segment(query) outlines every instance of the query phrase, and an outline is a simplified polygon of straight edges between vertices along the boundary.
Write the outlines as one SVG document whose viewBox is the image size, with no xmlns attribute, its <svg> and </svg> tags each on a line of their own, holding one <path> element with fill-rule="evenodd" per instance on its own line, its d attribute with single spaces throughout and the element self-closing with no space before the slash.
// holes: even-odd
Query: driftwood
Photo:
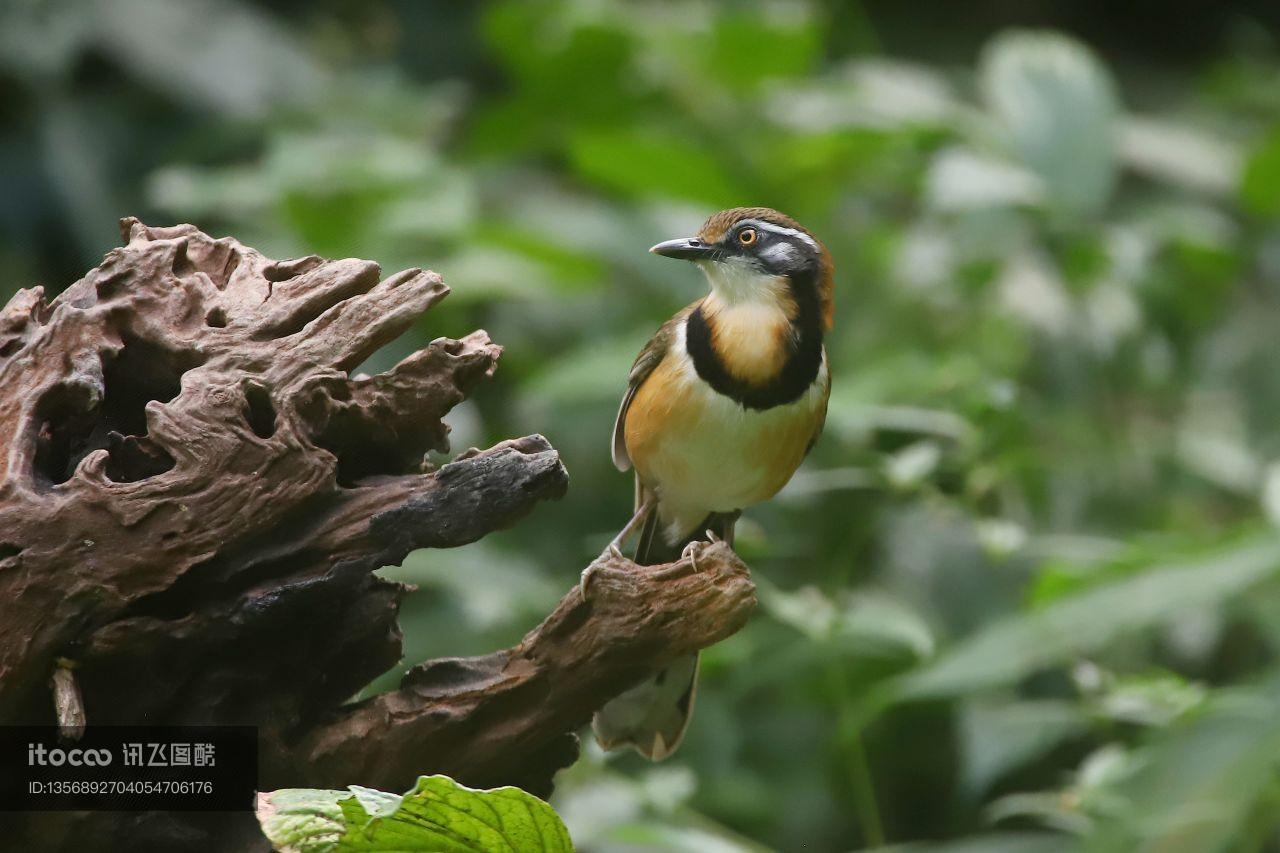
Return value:
<svg viewBox="0 0 1280 853">
<path fill-rule="evenodd" d="M 501 349 L 483 333 L 434 341 L 382 375 L 352 379 L 350 372 L 448 293 L 438 274 L 411 269 L 381 280 L 378 265 L 364 260 L 271 260 L 232 239 L 213 239 L 191 226 L 153 228 L 125 219 L 125 245 L 49 304 L 39 288 L 19 291 L 0 315 L 0 723 L 52 724 L 56 718 L 51 677 L 69 659 L 88 724 L 251 724 L 260 730 L 261 788 L 363 785 L 401 791 L 420 773 L 444 772 L 472 786 L 515 784 L 546 795 L 556 771 L 575 760 L 577 731 L 599 706 L 671 659 L 717 641 L 741 627 L 755 602 L 745 568 L 725 545 L 709 545 L 690 563 L 645 569 L 618 558 L 602 557 L 585 601 L 576 585 L 548 618 L 513 649 L 478 658 L 433 661 L 411 669 L 399 690 L 351 705 L 348 697 L 401 659 L 397 606 L 409 589 L 372 574 L 416 548 L 459 546 L 516 521 L 539 501 L 564 494 L 568 478 L 553 447 L 539 435 L 515 439 L 432 468 L 423 454 L 448 448 L 443 416 L 494 370 Z M 48 814 L 3 823 L 0 847 L 33 841 L 114 849 L 173 846 L 236 850 L 263 844 L 250 815 Z"/>
</svg>

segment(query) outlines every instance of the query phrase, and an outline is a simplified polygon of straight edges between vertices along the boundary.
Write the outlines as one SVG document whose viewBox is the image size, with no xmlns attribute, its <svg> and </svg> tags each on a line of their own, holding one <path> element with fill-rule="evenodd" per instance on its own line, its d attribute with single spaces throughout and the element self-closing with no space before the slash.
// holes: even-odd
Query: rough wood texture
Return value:
<svg viewBox="0 0 1280 853">
<path fill-rule="evenodd" d="M 344 701 L 401 657 L 397 605 L 408 589 L 371 574 L 417 548 L 462 545 L 519 519 L 538 501 L 563 494 L 568 477 L 547 440 L 534 435 L 465 454 L 434 471 L 423 467 L 424 453 L 448 447 L 444 415 L 494 369 L 501 349 L 479 331 L 460 340 L 438 339 L 378 377 L 352 378 L 349 372 L 448 293 L 437 274 L 411 269 L 386 278 L 369 261 L 271 260 L 231 239 L 213 239 L 189 225 L 154 229 L 126 219 L 123 247 L 49 304 L 39 288 L 20 291 L 0 314 L 0 721 L 54 723 L 50 679 L 59 658 L 73 659 L 88 724 L 251 724 L 260 727 L 262 788 L 359 784 L 402 790 L 420 773 L 446 772 L 472 785 L 517 784 L 545 794 L 554 773 L 576 757 L 575 731 L 597 707 L 664 663 L 738 630 L 755 602 L 745 569 L 722 544 L 705 548 L 695 573 L 687 562 L 648 570 L 611 558 L 601 564 L 585 602 L 575 586 L 552 615 L 513 649 L 476 659 L 429 662 L 412 670 L 399 690 L 350 707 Z M 90 833 L 107 849 L 160 845 L 242 850 L 256 838 L 251 816 L 127 815 L 36 816 L 1 830 L 81 846 Z"/>
<path fill-rule="evenodd" d="M 411 743 L 431 756 L 433 768 L 478 788 L 512 783 L 545 797 L 550 791 L 550 774 L 573 761 L 578 751 L 574 734 L 604 702 L 676 658 L 709 646 L 742 628 L 755 603 L 754 590 L 744 566 L 729 547 L 720 542 L 702 547 L 695 557 L 662 567 L 640 567 L 622 558 L 601 556 L 585 597 L 577 587 L 567 594 L 552 614 L 516 647 L 484 657 L 430 661 L 409 671 L 398 691 L 384 694 L 343 712 L 335 721 L 312 732 L 304 748 L 312 775 L 332 787 L 352 773 L 362 778 L 378 778 L 385 789 L 405 790 L 421 771 L 419 757 L 384 747 L 388 744 Z"/>
</svg>

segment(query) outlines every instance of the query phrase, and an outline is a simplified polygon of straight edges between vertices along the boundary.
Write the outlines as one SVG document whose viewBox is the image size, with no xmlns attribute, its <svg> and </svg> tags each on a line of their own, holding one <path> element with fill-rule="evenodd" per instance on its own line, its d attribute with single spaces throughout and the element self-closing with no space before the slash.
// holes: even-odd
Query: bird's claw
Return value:
<svg viewBox="0 0 1280 853">
<path fill-rule="evenodd" d="M 681 560 L 688 560 L 692 565 L 694 572 L 700 571 L 697 562 L 697 555 L 701 547 L 701 543 L 696 540 L 687 544 L 684 548 L 681 554 Z"/>
<path fill-rule="evenodd" d="M 712 544 L 720 544 L 723 540 L 712 529 L 705 530 L 708 541 Z"/>
<path fill-rule="evenodd" d="M 584 601 L 588 600 L 590 584 L 598 567 L 597 563 L 593 562 L 584 569 L 581 573 L 579 587 L 581 596 Z"/>
</svg>

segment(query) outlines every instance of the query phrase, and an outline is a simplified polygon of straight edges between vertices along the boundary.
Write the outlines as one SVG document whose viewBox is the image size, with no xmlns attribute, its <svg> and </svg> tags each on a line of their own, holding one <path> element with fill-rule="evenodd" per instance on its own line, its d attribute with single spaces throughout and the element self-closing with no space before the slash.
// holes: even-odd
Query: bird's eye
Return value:
<svg viewBox="0 0 1280 853">
<path fill-rule="evenodd" d="M 740 244 L 744 246 L 750 246 L 756 242 L 758 235 L 756 230 L 752 228 L 746 228 L 738 233 L 737 238 Z"/>
</svg>

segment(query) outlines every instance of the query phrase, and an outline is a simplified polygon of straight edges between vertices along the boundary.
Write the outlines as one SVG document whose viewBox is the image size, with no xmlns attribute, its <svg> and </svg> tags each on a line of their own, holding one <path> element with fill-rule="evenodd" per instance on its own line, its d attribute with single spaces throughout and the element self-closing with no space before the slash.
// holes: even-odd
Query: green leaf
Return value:
<svg viewBox="0 0 1280 853">
<path fill-rule="evenodd" d="M 345 830 L 343 813 L 339 803 L 342 798 L 350 796 L 347 792 L 310 789 L 284 789 L 259 795 L 257 815 L 264 832 L 275 847 L 283 851 L 306 851 L 310 853 L 325 853 L 336 850 Z"/>
<path fill-rule="evenodd" d="M 1087 850 L 1108 853 L 1135 850 L 1159 850 L 1165 853 L 1202 853 L 1239 849 L 1243 826 L 1273 785 L 1280 756 L 1280 717 L 1275 710 L 1280 703 L 1280 674 L 1275 673 L 1251 687 L 1219 692 L 1203 712 L 1166 729 L 1137 754 L 1133 772 L 1111 784 L 1112 807 L 1088 840 Z"/>
<path fill-rule="evenodd" d="M 761 577 L 756 583 L 764 609 L 777 621 L 795 628 L 815 642 L 815 650 L 828 643 L 861 657 L 897 658 L 905 655 L 920 658 L 928 657 L 935 649 L 935 640 L 925 620 L 907 605 L 886 594 L 869 591 L 842 595 L 834 600 L 810 584 L 793 591 L 783 591 Z"/>
<path fill-rule="evenodd" d="M 97 7 L 85 6 L 80 13 L 88 16 L 97 46 L 132 75 L 187 105 L 211 109 L 236 118 L 265 116 L 280 105 L 306 103 L 331 82 L 329 76 L 306 49 L 305 39 L 250 4 L 220 0 L 196 4 L 177 4 L 156 0 L 123 0 L 97 12 Z"/>
<path fill-rule="evenodd" d="M 1122 634 L 1148 628 L 1190 608 L 1215 604 L 1240 593 L 1280 569 L 1280 540 L 1267 537 L 1194 562 L 1153 568 L 1123 580 L 1057 600 L 1042 609 L 996 621 L 959 644 L 933 664 L 908 675 L 892 686 L 891 695 L 902 700 L 973 694 L 989 688 L 1011 684 L 1035 672 L 1102 649 Z"/>
<path fill-rule="evenodd" d="M 1100 209 L 1110 197 L 1115 173 L 1117 96 L 1108 70 L 1088 48 L 1071 38 L 1048 32 L 1013 31 L 998 35 L 984 51 L 980 73 L 986 99 L 1009 136 L 1016 153 L 1045 181 L 1053 201 L 1070 212 L 1091 212 Z"/>
<path fill-rule="evenodd" d="M 465 787 L 444 776 L 420 777 L 415 788 L 401 796 L 352 785 L 348 791 L 285 789 L 260 795 L 257 814 L 265 835 L 281 853 L 333 853 L 385 851 L 437 851 L 441 853 L 560 853 L 573 849 L 567 830 L 548 804 L 517 788 L 509 787 L 481 791 Z"/>
<path fill-rule="evenodd" d="M 944 129 L 963 110 L 947 78 L 926 66 L 882 57 L 865 57 L 847 61 L 822 78 L 806 80 L 800 84 L 774 90 L 768 102 L 767 113 L 774 121 L 799 131 L 815 133 L 844 129 L 875 129 L 908 133 L 917 129 Z M 826 137 L 827 144 L 851 139 L 874 140 L 880 144 L 892 138 L 884 135 Z M 793 138 L 790 145 L 801 144 L 801 139 Z"/>
<path fill-rule="evenodd" d="M 723 161 L 689 136 L 647 128 L 642 130 L 605 130 L 580 133 L 572 142 L 571 154 L 575 167 L 582 175 L 606 188 L 641 197 L 666 197 L 724 206 L 739 202 L 748 193 L 725 169 Z"/>
<path fill-rule="evenodd" d="M 1089 720 L 1086 712 L 1074 703 L 1060 700 L 1038 700 L 1021 702 L 968 702 L 963 706 L 959 719 L 959 734 L 965 760 L 963 766 L 963 786 L 972 795 L 979 795 L 985 792 L 1005 774 L 1043 755 L 1068 740 L 1085 734 L 1089 729 Z"/>
<path fill-rule="evenodd" d="M 701 58 L 704 67 L 722 83 L 735 88 L 754 87 L 771 78 L 796 76 L 809 70 L 820 56 L 821 36 L 813 10 L 797 5 L 782 13 L 770 14 L 768 9 L 751 10 L 745 15 L 738 9 L 719 15 L 711 29 L 709 43 L 700 37 L 690 52 Z"/>
<path fill-rule="evenodd" d="M 1257 215 L 1274 216 L 1280 213 L 1280 130 L 1272 133 L 1249 158 L 1245 167 L 1241 182 L 1241 200 L 1246 208 Z"/>
<path fill-rule="evenodd" d="M 1164 726 L 1192 712 L 1204 703 L 1207 689 L 1201 685 L 1189 682 L 1172 673 L 1153 674 L 1118 678 L 1094 700 L 1094 711 L 1100 715 L 1117 721 L 1148 726 Z"/>
<path fill-rule="evenodd" d="M 1131 117 L 1121 125 L 1119 144 L 1122 158 L 1129 168 L 1170 184 L 1216 196 L 1228 196 L 1240 182 L 1243 157 L 1237 147 L 1219 135 L 1209 133 L 1198 127 L 1165 119 Z"/>
<path fill-rule="evenodd" d="M 925 196 L 931 208 L 942 212 L 963 211 L 991 207 L 1029 205 L 1035 206 L 1044 203 L 1045 195 L 1043 182 L 1039 176 L 1018 164 L 979 154 L 963 147 L 954 146 L 943 149 L 934 157 L 927 176 Z"/>
</svg>

